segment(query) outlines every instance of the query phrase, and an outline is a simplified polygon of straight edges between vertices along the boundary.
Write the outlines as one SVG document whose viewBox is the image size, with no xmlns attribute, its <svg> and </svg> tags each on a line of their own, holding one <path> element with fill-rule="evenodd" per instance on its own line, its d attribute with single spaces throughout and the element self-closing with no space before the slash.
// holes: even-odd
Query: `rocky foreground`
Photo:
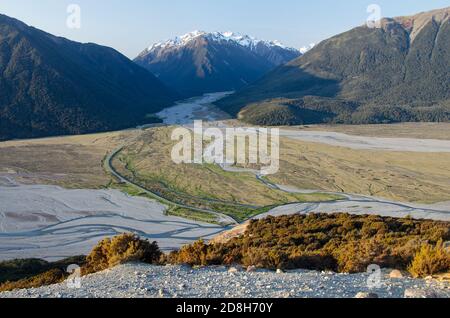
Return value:
<svg viewBox="0 0 450 318">
<path fill-rule="evenodd" d="M 278 298 L 286 298 L 290 297 L 301 298 L 366 298 L 370 297 L 389 298 L 450 298 L 450 282 L 432 280 L 420 280 L 406 277 L 394 278 L 391 272 L 383 272 L 380 285 L 375 288 L 369 289 L 368 282 L 369 274 L 358 274 L 352 275 L 300 270 L 285 272 L 276 272 L 255 270 L 248 272 L 235 268 L 215 267 L 195 269 L 182 266 L 171 266 L 159 267 L 142 264 L 128 264 L 81 278 L 81 288 L 69 288 L 67 283 L 34 289 L 14 291 L 0 294 L 0 298 L 8 297 L 31 298 L 232 298 L 236 297 L 249 298 L 273 297 Z"/>
</svg>

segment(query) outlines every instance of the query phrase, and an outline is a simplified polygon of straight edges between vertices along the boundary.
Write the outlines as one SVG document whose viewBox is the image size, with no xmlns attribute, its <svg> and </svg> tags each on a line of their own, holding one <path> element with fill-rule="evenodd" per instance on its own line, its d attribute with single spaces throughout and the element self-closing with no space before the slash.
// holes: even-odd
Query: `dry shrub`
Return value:
<svg viewBox="0 0 450 318">
<path fill-rule="evenodd" d="M 204 240 L 199 240 L 190 245 L 183 246 L 180 250 L 171 252 L 166 258 L 166 262 L 170 264 L 181 264 L 193 266 L 229 265 L 241 263 L 242 256 L 239 249 L 236 249 L 221 243 L 211 244 L 205 244 Z"/>
<path fill-rule="evenodd" d="M 377 264 L 382 267 L 406 270 L 423 243 L 436 244 L 438 240 L 446 241 L 450 240 L 450 222 L 445 222 L 374 216 L 359 216 L 341 213 L 333 214 L 312 214 L 306 215 L 297 215 L 274 217 L 251 221 L 244 234 L 227 242 L 205 244 L 202 240 L 170 254 L 168 262 L 175 264 L 204 265 L 224 265 L 239 264 L 271 269 L 282 268 L 293 269 L 297 268 L 323 270 L 333 270 L 341 272 L 365 272 L 370 264 Z"/>
<path fill-rule="evenodd" d="M 446 250 L 442 241 L 440 241 L 434 246 L 430 244 L 425 244 L 421 247 L 420 251 L 416 254 L 410 266 L 408 267 L 408 271 L 415 277 L 421 277 L 421 278 L 437 274 L 449 272 L 450 270 L 450 253 Z"/>
<path fill-rule="evenodd" d="M 174 252 L 169 255 L 168 260 L 170 263 L 179 264 L 184 264 L 192 266 L 197 265 L 204 266 L 209 265 L 207 262 L 207 252 L 208 254 L 207 246 L 203 240 L 199 240 L 190 245 L 183 246 L 178 252 Z"/>
<path fill-rule="evenodd" d="M 7 291 L 17 289 L 41 287 L 62 282 L 69 274 L 66 271 L 67 267 L 73 264 L 81 266 L 85 263 L 85 256 L 76 256 L 54 262 L 48 262 L 44 260 L 34 259 L 19 259 L 1 262 L 0 263 L 0 291 Z"/>
<path fill-rule="evenodd" d="M 69 275 L 65 270 L 69 264 L 77 264 L 81 266 L 82 275 L 86 275 L 107 269 L 123 263 L 137 261 L 152 264 L 159 264 L 163 256 L 156 242 L 151 243 L 147 240 L 143 240 L 133 234 L 123 234 L 112 238 L 104 239 L 96 245 L 87 257 L 74 257 L 62 261 L 51 263 L 39 260 L 18 260 L 1 263 L 0 272 L 4 276 L 9 273 L 13 281 L 8 281 L 0 285 L 0 291 L 7 291 L 16 289 L 33 288 L 55 284 L 63 282 Z M 14 279 L 21 276 L 26 278 L 21 279 Z M 44 273 L 45 267 L 49 269 Z"/>
<path fill-rule="evenodd" d="M 33 277 L 47 272 L 54 269 L 66 270 L 69 265 L 75 264 L 81 266 L 85 263 L 86 256 L 76 256 L 53 262 L 49 262 L 44 260 L 38 259 L 17 259 L 0 262 L 0 284 L 7 282 L 11 282 L 28 279 Z"/>
<path fill-rule="evenodd" d="M 287 256 L 282 252 L 275 249 L 263 248 L 250 248 L 244 253 L 243 262 L 243 266 L 255 266 L 261 268 L 273 269 L 284 268 L 288 261 Z"/>
<path fill-rule="evenodd" d="M 299 268 L 303 269 L 325 271 L 337 271 L 338 266 L 335 258 L 331 255 L 324 253 L 303 253 L 297 256 L 291 256 L 289 262 L 286 267 L 288 269 L 295 269 Z"/>
<path fill-rule="evenodd" d="M 59 269 L 53 269 L 49 271 L 27 279 L 23 279 L 18 281 L 12 282 L 7 282 L 0 285 L 0 292 L 9 291 L 20 289 L 37 288 L 42 286 L 46 286 L 63 282 L 68 276 L 65 272 Z"/>
<path fill-rule="evenodd" d="M 377 264 L 384 267 L 403 267 L 396 261 L 392 261 L 396 259 L 394 255 L 390 251 L 390 247 L 385 244 L 379 237 L 374 237 L 366 240 L 356 241 L 351 241 L 343 243 L 337 248 L 329 252 L 336 258 L 339 272 L 352 273 L 365 272 L 370 264 Z"/>
<path fill-rule="evenodd" d="M 126 233 L 115 237 L 102 240 L 97 246 L 95 246 L 87 258 L 87 263 L 82 269 L 82 274 L 84 275 L 104 270 L 124 263 L 138 261 L 151 264 L 157 264 L 160 262 L 162 254 L 156 242 L 150 243 L 149 241 L 140 239 L 139 237 L 133 234 Z"/>
</svg>

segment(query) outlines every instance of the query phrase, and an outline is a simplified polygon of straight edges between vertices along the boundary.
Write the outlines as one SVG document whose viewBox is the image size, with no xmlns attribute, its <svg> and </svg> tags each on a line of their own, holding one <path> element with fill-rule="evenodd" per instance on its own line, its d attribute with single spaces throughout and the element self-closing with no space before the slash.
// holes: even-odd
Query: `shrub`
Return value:
<svg viewBox="0 0 450 318">
<path fill-rule="evenodd" d="M 150 243 L 149 241 L 140 239 L 139 237 L 133 234 L 123 234 L 110 239 L 105 239 L 96 246 L 94 248 L 88 256 L 86 265 L 82 269 L 82 274 L 84 275 L 104 270 L 115 266 L 121 264 L 129 262 L 138 261 L 153 264 L 157 264 L 160 262 L 162 254 L 156 242 Z"/>
<path fill-rule="evenodd" d="M 299 268 L 303 269 L 325 271 L 323 270 L 334 271 L 338 270 L 337 260 L 333 256 L 326 253 L 314 252 L 301 253 L 298 255 L 294 254 L 290 256 L 288 263 L 283 268 L 290 269 L 295 269 Z"/>
<path fill-rule="evenodd" d="M 42 274 L 49 271 L 53 269 L 57 269 L 66 270 L 69 265 L 74 264 L 81 266 L 85 263 L 85 256 L 76 256 L 54 262 L 48 262 L 44 260 L 38 259 L 18 259 L 0 262 L 0 284 L 9 281 L 16 281 L 25 279 L 33 277 L 37 275 Z"/>
<path fill-rule="evenodd" d="M 425 277 L 430 276 L 436 274 L 448 272 L 450 271 L 450 253 L 445 249 L 442 240 L 434 246 L 430 244 L 425 244 L 421 247 L 420 251 L 416 254 L 411 264 L 408 269 L 411 274 L 415 277 Z"/>
<path fill-rule="evenodd" d="M 20 260 L 18 259 L 16 260 L 5 261 L 0 263 L 0 284 L 9 281 L 15 281 L 31 277 L 32 276 L 43 273 L 49 270 L 49 263 L 43 260 L 37 259 L 28 259 Z"/>
<path fill-rule="evenodd" d="M 184 264 L 192 266 L 197 265 L 205 266 L 208 265 L 207 260 L 208 247 L 203 240 L 199 240 L 190 245 L 183 246 L 178 252 L 170 254 L 169 259 L 170 262 L 176 264 Z"/>
<path fill-rule="evenodd" d="M 49 271 L 42 274 L 37 275 L 33 277 L 13 282 L 7 282 L 0 285 L 0 292 L 11 291 L 17 289 L 23 289 L 34 288 L 60 283 L 64 281 L 69 275 L 60 269 L 53 269 Z"/>
<path fill-rule="evenodd" d="M 341 272 L 365 272 L 370 264 L 377 264 L 382 267 L 406 270 L 423 243 L 435 244 L 439 240 L 448 241 L 450 231 L 450 223 L 437 221 L 405 219 L 375 216 L 359 216 L 340 213 L 341 214 L 317 214 L 282 216 L 250 221 L 245 233 L 240 237 L 234 238 L 227 242 L 206 244 L 200 241 L 171 253 L 168 263 L 196 265 L 241 264 L 245 266 L 254 266 L 271 269 L 283 268 L 290 269 L 334 270 Z"/>
<path fill-rule="evenodd" d="M 105 239 L 98 243 L 87 257 L 79 256 L 52 263 L 41 260 L 30 259 L 26 260 L 17 260 L 0 263 L 0 277 L 4 278 L 6 282 L 0 285 L 0 291 L 7 291 L 15 289 L 39 287 L 59 283 L 65 280 L 70 274 L 65 272 L 69 265 L 74 264 L 81 266 L 81 271 L 82 275 L 86 275 L 107 269 L 126 262 L 138 261 L 153 264 L 160 264 L 163 255 L 156 242 L 151 243 L 132 234 L 123 234 L 110 239 Z"/>
<path fill-rule="evenodd" d="M 242 261 L 244 266 L 255 266 L 260 268 L 275 269 L 281 269 L 286 267 L 288 263 L 288 256 L 281 251 L 275 249 L 265 248 L 249 248 L 245 253 Z"/>
</svg>

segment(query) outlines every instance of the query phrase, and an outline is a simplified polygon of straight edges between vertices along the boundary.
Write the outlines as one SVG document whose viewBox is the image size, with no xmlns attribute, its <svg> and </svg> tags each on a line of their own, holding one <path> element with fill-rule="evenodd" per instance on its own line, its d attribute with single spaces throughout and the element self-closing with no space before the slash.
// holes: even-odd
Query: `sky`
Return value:
<svg viewBox="0 0 450 318">
<path fill-rule="evenodd" d="M 92 42 L 112 47 L 131 58 L 135 57 L 151 44 L 196 30 L 209 31 L 231 31 L 249 35 L 266 40 L 278 40 L 291 47 L 300 48 L 315 43 L 364 23 L 370 15 L 366 10 L 371 3 L 379 5 L 383 17 L 403 16 L 450 6 L 450 0 L 346 0 L 342 1 L 328 0 L 149 0 L 0 0 L 0 13 L 8 15 L 47 32 L 81 42 Z M 67 9 L 70 4 L 77 4 L 80 9 L 80 28 L 69 28 L 66 23 L 69 16 Z"/>
</svg>

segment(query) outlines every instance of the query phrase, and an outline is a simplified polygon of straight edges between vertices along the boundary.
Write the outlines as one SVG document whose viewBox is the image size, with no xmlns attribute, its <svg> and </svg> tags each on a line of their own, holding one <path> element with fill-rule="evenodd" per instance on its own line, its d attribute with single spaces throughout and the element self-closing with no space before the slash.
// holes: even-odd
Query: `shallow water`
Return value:
<svg viewBox="0 0 450 318">
<path fill-rule="evenodd" d="M 280 129 L 280 136 L 291 139 L 309 142 L 327 144 L 327 145 L 343 147 L 360 150 L 396 151 L 407 152 L 427 152 L 425 153 L 441 152 L 450 153 L 450 141 L 446 140 L 419 139 L 403 138 L 384 138 L 348 135 L 341 133 L 321 131 L 305 131 L 286 129 Z"/>
<path fill-rule="evenodd" d="M 175 106 L 165 109 L 156 115 L 162 119 L 163 119 L 163 123 L 167 125 L 181 125 L 192 124 L 193 120 L 213 121 L 230 119 L 230 116 L 211 104 L 231 94 L 231 92 L 220 92 L 218 93 L 213 93 L 179 102 Z"/>
<path fill-rule="evenodd" d="M 170 216 L 164 215 L 165 206 L 143 198 L 131 197 L 117 190 L 69 190 L 54 186 L 35 185 L 31 186 L 20 185 L 16 186 L 0 187 L 0 260 L 19 258 L 41 258 L 51 260 L 88 253 L 97 242 L 105 237 L 132 231 L 152 241 L 157 241 L 163 250 L 172 250 L 194 241 L 201 237 L 208 238 L 217 234 L 222 231 L 221 227 Z"/>
</svg>

